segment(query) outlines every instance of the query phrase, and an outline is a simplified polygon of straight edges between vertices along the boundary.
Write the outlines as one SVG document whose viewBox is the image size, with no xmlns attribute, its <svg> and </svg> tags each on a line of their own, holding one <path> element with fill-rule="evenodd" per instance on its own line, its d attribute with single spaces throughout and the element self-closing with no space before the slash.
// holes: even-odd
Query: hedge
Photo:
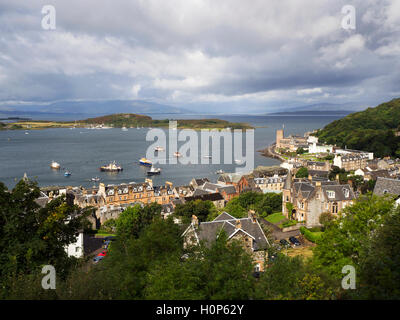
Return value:
<svg viewBox="0 0 400 320">
<path fill-rule="evenodd" d="M 312 232 L 303 226 L 301 227 L 300 228 L 300 232 L 304 235 L 306 239 L 314 243 L 315 243 L 321 238 L 322 234 L 322 232 Z"/>
</svg>

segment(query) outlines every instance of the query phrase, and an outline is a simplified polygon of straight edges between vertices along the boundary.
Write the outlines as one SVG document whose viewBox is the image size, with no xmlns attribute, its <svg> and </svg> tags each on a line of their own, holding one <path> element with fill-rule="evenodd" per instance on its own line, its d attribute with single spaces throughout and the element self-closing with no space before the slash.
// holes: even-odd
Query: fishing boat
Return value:
<svg viewBox="0 0 400 320">
<path fill-rule="evenodd" d="M 52 161 L 50 165 L 51 168 L 56 170 L 60 169 L 60 164 L 54 161 Z"/>
<path fill-rule="evenodd" d="M 155 149 L 155 151 L 164 151 L 165 149 L 164 148 L 160 146 L 156 146 Z"/>
<path fill-rule="evenodd" d="M 147 171 L 147 175 L 151 176 L 152 175 L 157 175 L 161 173 L 161 168 L 154 168 L 153 165 L 149 171 Z"/>
<path fill-rule="evenodd" d="M 140 165 L 147 166 L 152 166 L 152 162 L 146 158 L 141 158 L 139 161 Z"/>
<path fill-rule="evenodd" d="M 180 157 L 183 155 L 179 152 L 175 152 L 174 155 L 176 157 Z"/>
<path fill-rule="evenodd" d="M 67 171 L 65 171 L 64 176 L 67 177 L 71 176 L 71 171 L 70 173 L 67 169 Z"/>
<path fill-rule="evenodd" d="M 117 165 L 115 162 L 115 161 L 105 166 L 99 167 L 100 171 L 107 172 L 119 172 L 123 170 L 123 168 L 122 167 Z"/>
</svg>

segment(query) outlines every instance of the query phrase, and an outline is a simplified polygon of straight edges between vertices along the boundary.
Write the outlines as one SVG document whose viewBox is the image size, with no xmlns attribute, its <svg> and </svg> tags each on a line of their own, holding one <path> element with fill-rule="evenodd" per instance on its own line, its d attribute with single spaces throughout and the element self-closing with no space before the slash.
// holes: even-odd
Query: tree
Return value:
<svg viewBox="0 0 400 320">
<path fill-rule="evenodd" d="M 301 147 L 300 147 L 296 150 L 296 154 L 303 154 L 307 152 Z"/>
<path fill-rule="evenodd" d="M 370 241 L 364 242 L 360 255 L 359 272 L 358 296 L 364 299 L 400 299 L 400 244 L 398 240 L 400 232 L 400 205 L 393 212 L 385 216 L 383 223 L 371 236 Z"/>
<path fill-rule="evenodd" d="M 376 231 L 377 227 L 382 224 L 385 216 L 392 212 L 394 203 L 393 199 L 385 197 L 379 197 L 372 195 L 368 195 L 362 197 L 352 205 L 345 208 L 340 214 L 340 216 L 329 224 L 322 235 L 317 247 L 313 250 L 314 262 L 318 267 L 326 270 L 331 274 L 339 278 L 343 276 L 341 272 L 343 266 L 348 265 L 352 265 L 358 270 L 360 258 L 360 253 L 363 243 L 370 241 L 371 237 Z"/>
<path fill-rule="evenodd" d="M 308 169 L 305 167 L 301 167 L 296 173 L 296 178 L 307 178 L 309 174 Z"/>
<path fill-rule="evenodd" d="M 80 231 L 88 227 L 87 217 L 91 212 L 91 208 L 83 209 L 67 203 L 65 195 L 50 201 L 43 209 L 34 201 L 39 197 L 40 191 L 35 182 L 21 180 L 10 192 L 1 182 L 0 186 L 0 278 L 6 288 L 9 283 L 10 277 L 17 277 L 22 274 L 33 274 L 39 270 L 41 265 L 53 265 L 56 269 L 58 275 L 64 277 L 75 262 L 75 258 L 69 258 L 64 248 L 71 243 L 75 242 Z"/>
<path fill-rule="evenodd" d="M 335 220 L 335 216 L 332 213 L 328 212 L 324 212 L 320 214 L 319 220 L 320 224 L 322 224 L 324 228 L 324 229 L 328 228 L 331 223 Z"/>
<path fill-rule="evenodd" d="M 212 243 L 210 247 L 204 246 L 198 248 L 196 252 L 192 252 L 186 260 L 180 262 L 177 260 L 171 261 L 164 266 L 160 266 L 151 271 L 148 278 L 149 282 L 146 288 L 146 298 L 151 299 L 181 299 L 232 300 L 249 299 L 253 297 L 255 280 L 252 275 L 253 269 L 253 263 L 251 255 L 244 250 L 241 244 L 235 241 L 228 243 L 226 235 L 222 232 L 217 240 Z"/>
<path fill-rule="evenodd" d="M 190 201 L 183 204 L 178 204 L 175 209 L 175 216 L 181 217 L 183 223 L 190 223 L 192 216 L 195 215 L 201 222 L 207 221 L 208 216 L 215 216 L 217 211 L 217 210 L 213 202 L 209 201 L 196 200 L 194 201 Z"/>
</svg>

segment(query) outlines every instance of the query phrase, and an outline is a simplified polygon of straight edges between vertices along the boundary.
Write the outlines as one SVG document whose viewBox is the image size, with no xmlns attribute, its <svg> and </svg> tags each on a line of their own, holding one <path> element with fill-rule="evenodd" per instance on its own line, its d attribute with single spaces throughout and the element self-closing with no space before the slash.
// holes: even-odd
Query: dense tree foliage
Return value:
<svg viewBox="0 0 400 320">
<path fill-rule="evenodd" d="M 305 167 L 301 167 L 296 173 L 296 178 L 307 178 L 309 174 L 308 169 Z"/>
<path fill-rule="evenodd" d="M 400 123 L 400 99 L 393 99 L 374 108 L 369 108 L 364 111 L 351 114 L 341 119 L 332 122 L 316 133 L 320 141 L 337 145 L 343 148 L 355 149 L 369 151 L 374 153 L 376 157 L 391 156 L 400 157 L 400 137 L 395 135 L 395 131 L 399 129 Z"/>
<path fill-rule="evenodd" d="M 75 242 L 80 231 L 88 226 L 87 217 L 90 213 L 90 209 L 84 210 L 80 209 L 76 206 L 68 204 L 64 196 L 54 199 L 42 208 L 34 201 L 40 196 L 40 191 L 36 184 L 32 182 L 21 180 L 11 192 L 0 182 L 0 276 L 3 290 L 7 290 L 10 284 L 9 280 L 18 278 L 22 274 L 31 275 L 38 271 L 42 265 L 54 265 L 59 276 L 66 276 L 70 268 L 75 262 L 73 258 L 68 258 L 65 248 L 68 244 Z"/>
<path fill-rule="evenodd" d="M 266 216 L 274 212 L 281 211 L 282 205 L 282 193 L 266 193 L 266 194 L 254 192 L 246 192 L 241 194 L 237 197 L 229 201 L 224 209 L 228 213 L 237 218 L 241 218 L 247 216 L 250 209 L 255 211 L 260 216 Z"/>
<path fill-rule="evenodd" d="M 178 217 L 181 218 L 183 223 L 190 223 L 192 216 L 194 215 L 201 221 L 206 221 L 210 217 L 217 217 L 218 212 L 214 204 L 210 201 L 194 200 L 195 201 L 190 201 L 183 204 L 179 204 L 176 206 L 174 214 Z"/>
</svg>

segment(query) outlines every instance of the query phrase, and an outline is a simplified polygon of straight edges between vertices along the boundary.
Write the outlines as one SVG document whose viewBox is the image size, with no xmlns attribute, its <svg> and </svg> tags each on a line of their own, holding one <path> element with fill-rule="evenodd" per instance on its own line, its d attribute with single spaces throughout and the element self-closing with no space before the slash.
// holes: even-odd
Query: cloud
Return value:
<svg viewBox="0 0 400 320">
<path fill-rule="evenodd" d="M 41 28 L 41 8 L 47 1 L 32 0 L 0 3 L 0 102 L 13 101 L 36 101 L 108 99 L 142 99 L 189 108 L 201 107 L 205 110 L 223 109 L 231 103 L 237 110 L 265 111 L 284 105 L 301 105 L 311 101 L 341 103 L 355 101 L 360 104 L 371 105 L 393 98 L 400 90 L 396 72 L 399 68 L 400 29 L 399 2 L 395 0 L 353 0 L 357 15 L 356 31 L 341 29 L 342 7 L 347 1 L 284 0 L 269 2 L 258 0 L 247 2 L 239 0 L 185 0 L 109 1 L 103 0 L 69 1 L 53 0 L 57 13 L 56 30 L 46 31 Z"/>
</svg>

